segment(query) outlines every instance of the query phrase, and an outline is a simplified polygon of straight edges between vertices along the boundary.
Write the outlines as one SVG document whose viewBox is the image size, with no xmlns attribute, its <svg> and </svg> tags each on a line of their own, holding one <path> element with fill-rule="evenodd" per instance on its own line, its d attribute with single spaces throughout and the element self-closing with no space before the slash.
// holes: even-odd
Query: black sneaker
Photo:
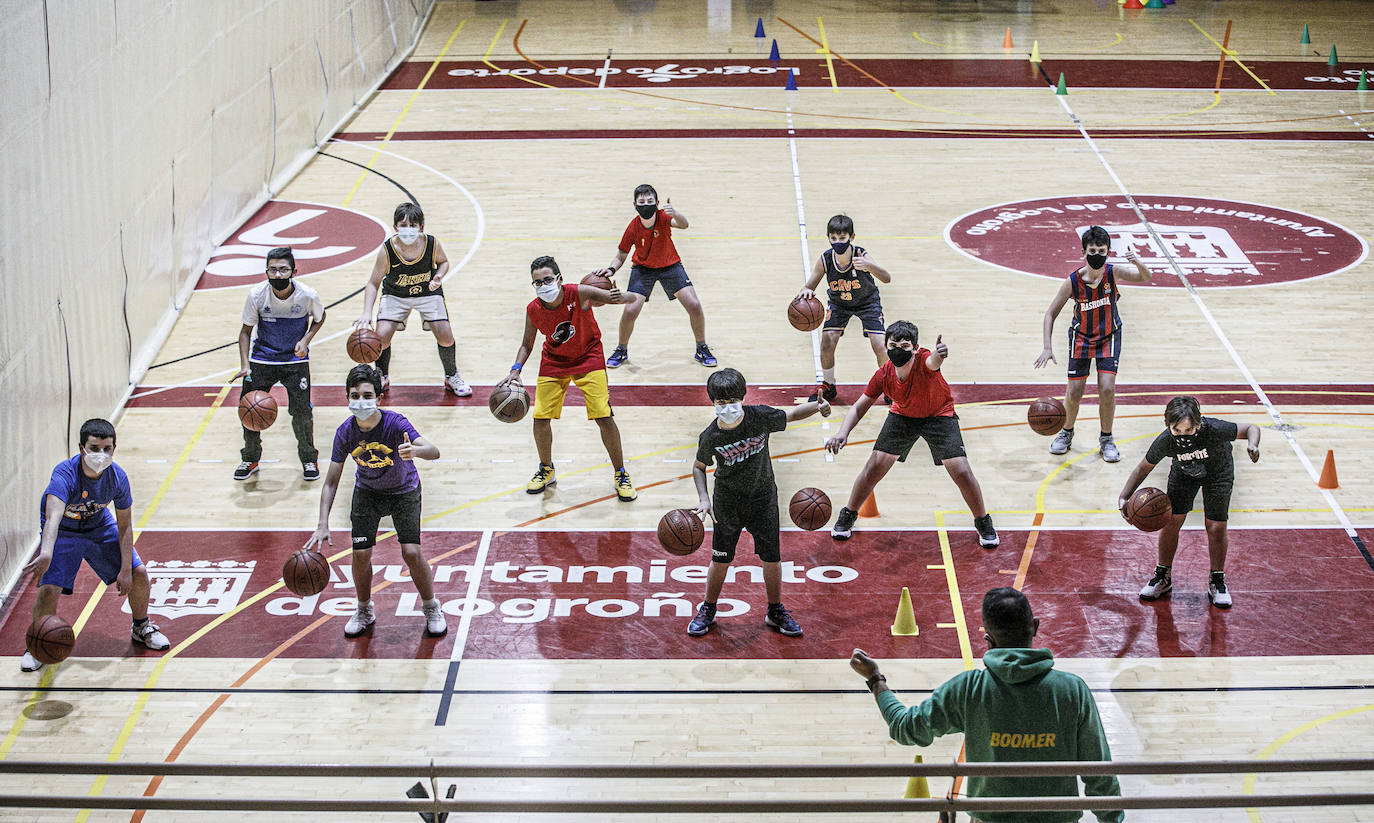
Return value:
<svg viewBox="0 0 1374 823">
<path fill-rule="evenodd" d="M 303 479 L 306 481 L 316 481 L 321 477 L 317 462 L 313 461 L 303 463 Z"/>
<path fill-rule="evenodd" d="M 244 461 L 239 464 L 233 474 L 233 479 L 237 481 L 243 481 L 248 479 L 259 472 L 259 462 L 255 461 Z"/>
<path fill-rule="evenodd" d="M 828 382 L 822 382 L 820 390 L 811 394 L 808 398 L 808 402 L 815 402 L 819 399 L 823 398 L 826 402 L 831 403 L 836 401 L 838 393 L 835 385 Z"/>
<path fill-rule="evenodd" d="M 778 631 L 785 636 L 792 637 L 801 636 L 803 632 L 801 628 L 785 607 L 780 604 L 776 607 L 769 607 L 765 617 L 765 625 Z"/>
<path fill-rule="evenodd" d="M 842 507 L 837 517 L 831 533 L 832 538 L 836 540 L 846 540 L 851 537 L 852 531 L 857 518 L 857 512 L 846 507 Z"/>
<path fill-rule="evenodd" d="M 995 528 L 990 514 L 985 514 L 984 516 L 974 519 L 974 525 L 977 532 L 980 546 L 985 549 L 997 548 L 1000 544 L 1000 539 Z"/>
<path fill-rule="evenodd" d="M 686 632 L 691 636 L 698 637 L 707 634 L 715 623 L 716 607 L 703 602 L 699 607 L 697 613 L 690 622 Z"/>
</svg>

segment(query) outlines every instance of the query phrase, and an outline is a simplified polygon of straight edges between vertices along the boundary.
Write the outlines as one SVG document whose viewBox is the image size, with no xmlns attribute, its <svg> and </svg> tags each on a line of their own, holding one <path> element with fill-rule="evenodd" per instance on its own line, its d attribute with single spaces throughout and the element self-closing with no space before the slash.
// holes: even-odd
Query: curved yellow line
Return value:
<svg viewBox="0 0 1374 823">
<path fill-rule="evenodd" d="M 1256 760 L 1266 760 L 1284 745 L 1302 734 L 1312 730 L 1330 722 L 1373 710 L 1374 703 L 1333 713 L 1301 725 L 1278 737 L 1256 756 Z M 1258 774 L 1250 773 L 1245 776 L 1242 787 L 1242 794 L 1254 794 Z M 1247 813 L 1252 823 L 1260 823 L 1261 819 L 1257 809 L 1246 809 Z"/>
</svg>

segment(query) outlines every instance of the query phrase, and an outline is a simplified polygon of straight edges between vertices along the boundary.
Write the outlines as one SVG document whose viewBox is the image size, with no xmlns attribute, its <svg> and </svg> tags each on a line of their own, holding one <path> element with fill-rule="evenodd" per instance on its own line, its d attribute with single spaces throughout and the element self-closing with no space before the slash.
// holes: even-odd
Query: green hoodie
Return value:
<svg viewBox="0 0 1374 823">
<path fill-rule="evenodd" d="M 998 648 L 989 650 L 982 658 L 987 670 L 965 671 L 941 685 L 921 705 L 905 707 L 892 691 L 881 691 L 876 698 L 893 740 L 905 745 L 927 746 L 938 736 L 963 731 L 968 762 L 1110 761 L 1110 753 L 1092 693 L 1079 676 L 1053 670 L 1053 656 L 1048 649 Z M 1051 777 L 973 777 L 968 780 L 968 797 L 1079 795 L 1076 776 Z M 979 812 L 977 819 L 994 823 L 1001 821 L 1034 821 L 1038 823 L 1057 823 L 1080 820 L 1079 811 L 1055 812 Z M 1115 776 L 1083 777 L 1086 796 L 1120 796 L 1120 786 Z M 1099 821 L 1117 823 L 1124 820 L 1123 810 L 1093 810 Z"/>
</svg>

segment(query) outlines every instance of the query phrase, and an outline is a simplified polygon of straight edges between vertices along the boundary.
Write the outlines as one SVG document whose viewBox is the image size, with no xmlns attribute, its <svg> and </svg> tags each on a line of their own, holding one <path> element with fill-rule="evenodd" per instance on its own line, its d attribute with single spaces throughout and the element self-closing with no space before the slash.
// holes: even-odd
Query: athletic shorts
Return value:
<svg viewBox="0 0 1374 823">
<path fill-rule="evenodd" d="M 837 331 L 842 335 L 851 318 L 858 317 L 861 321 L 864 335 L 885 336 L 885 324 L 880 301 L 875 299 L 858 306 L 847 306 L 830 301 L 826 318 L 821 331 Z"/>
<path fill-rule="evenodd" d="M 661 283 L 664 291 L 670 301 L 674 299 L 677 291 L 692 284 L 680 262 L 661 268 L 654 268 L 632 265 L 629 282 L 626 290 L 640 295 L 649 300 L 655 283 Z"/>
<path fill-rule="evenodd" d="M 582 391 L 585 399 L 587 418 L 593 420 L 614 416 L 609 401 L 609 389 L 605 368 L 579 375 L 550 377 L 540 375 L 537 380 L 534 404 L 534 419 L 560 419 L 567 387 L 571 382 Z"/>
<path fill-rule="evenodd" d="M 58 585 L 64 595 L 73 594 L 73 585 L 83 559 L 106 585 L 113 584 L 121 569 L 121 555 L 117 525 L 111 524 L 106 527 L 82 531 L 59 529 L 50 565 L 40 581 L 40 585 Z M 131 569 L 144 565 L 135 548 L 132 552 Z"/>
<path fill-rule="evenodd" d="M 753 539 L 755 553 L 763 562 L 778 562 L 780 558 L 780 525 L 777 494 L 775 488 L 768 497 L 742 500 L 714 498 L 712 504 L 714 523 L 712 535 L 712 562 L 730 563 L 734 558 L 738 541 L 743 530 L 747 530 Z"/>
<path fill-rule="evenodd" d="M 935 465 L 941 465 L 944 460 L 966 456 L 957 416 L 941 416 L 922 418 L 914 418 L 890 412 L 874 444 L 874 450 L 898 456 L 898 462 L 904 462 L 918 438 L 925 438 Z"/>
<path fill-rule="evenodd" d="M 385 320 L 397 323 L 404 329 L 406 320 L 412 310 L 417 311 L 426 323 L 445 322 L 449 320 L 443 295 L 432 294 L 415 297 L 399 297 L 388 294 L 382 294 L 380 301 L 378 320 Z"/>
<path fill-rule="evenodd" d="M 391 516 L 399 544 L 420 544 L 421 488 L 417 487 L 411 491 L 392 494 L 355 486 L 350 516 L 351 521 L 352 547 L 354 551 L 368 550 L 375 546 L 380 519 L 384 516 Z"/>
<path fill-rule="evenodd" d="M 1233 489 L 1233 480 L 1229 478 L 1223 479 L 1193 478 L 1180 471 L 1171 470 L 1168 476 L 1167 492 L 1171 502 L 1173 515 L 1186 514 L 1191 511 L 1199 489 L 1203 492 L 1204 514 L 1206 519 L 1223 523 L 1228 520 L 1229 505 Z"/>
<path fill-rule="evenodd" d="M 1112 336 L 1105 353 L 1101 356 L 1076 358 L 1071 356 L 1074 350 L 1075 336 L 1071 329 L 1070 336 L 1068 366 L 1068 380 L 1086 379 L 1089 375 L 1091 362 L 1095 359 L 1098 372 L 1116 374 L 1118 370 L 1119 361 L 1122 345 L 1122 331 L 1118 328 Z"/>
</svg>

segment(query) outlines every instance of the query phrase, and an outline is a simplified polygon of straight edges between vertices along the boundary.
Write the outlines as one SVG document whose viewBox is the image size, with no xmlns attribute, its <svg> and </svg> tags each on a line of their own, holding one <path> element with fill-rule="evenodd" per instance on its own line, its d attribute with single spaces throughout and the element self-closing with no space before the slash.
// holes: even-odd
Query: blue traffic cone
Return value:
<svg viewBox="0 0 1374 823">
<path fill-rule="evenodd" d="M 796 91 L 797 87 L 794 72 L 793 70 L 789 68 L 785 89 L 789 91 Z"/>
<path fill-rule="evenodd" d="M 762 18 L 760 17 L 757 21 L 756 28 L 754 36 L 757 38 L 764 38 L 765 36 Z"/>
<path fill-rule="evenodd" d="M 769 59 L 770 61 L 775 63 L 780 61 L 780 55 L 776 39 L 773 39 Z"/>
</svg>

